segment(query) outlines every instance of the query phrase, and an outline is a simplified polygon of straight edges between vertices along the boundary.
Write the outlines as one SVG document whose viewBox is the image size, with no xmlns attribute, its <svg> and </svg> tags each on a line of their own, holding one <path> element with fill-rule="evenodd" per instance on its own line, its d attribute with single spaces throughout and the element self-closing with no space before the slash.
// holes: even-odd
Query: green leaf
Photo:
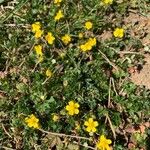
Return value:
<svg viewBox="0 0 150 150">
<path fill-rule="evenodd" d="M 4 2 L 4 0 L 0 0 L 0 3 Z"/>
</svg>

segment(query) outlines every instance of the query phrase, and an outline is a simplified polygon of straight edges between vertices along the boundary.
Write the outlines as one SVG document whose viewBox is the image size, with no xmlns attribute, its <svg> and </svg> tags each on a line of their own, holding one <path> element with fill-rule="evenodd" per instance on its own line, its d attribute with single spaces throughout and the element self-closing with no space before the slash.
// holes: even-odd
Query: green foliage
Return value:
<svg viewBox="0 0 150 150">
<path fill-rule="evenodd" d="M 125 36 L 121 39 L 112 36 L 105 41 L 100 35 L 105 31 L 113 32 L 116 27 L 124 27 L 123 18 L 127 16 L 131 8 L 139 9 L 143 13 L 147 12 L 147 7 L 144 11 L 143 4 L 139 5 L 139 0 L 130 1 L 116 1 L 111 5 L 106 6 L 101 4 L 99 0 L 86 0 L 76 1 L 78 0 L 63 1 L 61 6 L 56 6 L 53 2 L 45 0 L 32 0 L 31 2 L 27 0 L 21 0 L 13 5 L 12 11 L 6 9 L 0 20 L 0 89 L 0 107 L 2 111 L 0 115 L 2 119 L 2 124 L 6 129 L 0 128 L 0 136 L 3 146 L 17 149 L 14 145 L 6 131 L 8 131 L 13 138 L 20 138 L 21 146 L 18 148 L 27 150 L 36 148 L 41 149 L 47 149 L 51 148 L 72 150 L 75 149 L 89 149 L 79 145 L 84 145 L 85 140 L 80 141 L 58 136 L 47 135 L 39 130 L 29 128 L 25 122 L 25 118 L 31 114 L 35 114 L 39 120 L 41 128 L 44 130 L 58 133 L 71 134 L 93 138 L 88 142 L 89 146 L 95 146 L 99 134 L 105 134 L 113 141 L 112 145 L 115 150 L 122 150 L 126 149 L 124 139 L 116 132 L 117 139 L 120 138 L 119 142 L 115 140 L 112 129 L 116 130 L 124 124 L 139 124 L 148 121 L 150 114 L 150 92 L 143 88 L 138 87 L 129 80 L 129 74 L 127 70 L 130 66 L 135 65 L 138 60 L 144 60 L 141 56 L 134 57 L 130 54 L 123 59 L 118 53 L 130 46 L 137 51 L 143 47 L 139 39 L 133 38 L 126 29 Z M 50 31 L 56 38 L 54 45 L 49 45 L 43 37 L 38 40 L 34 38 L 30 25 L 37 21 L 41 22 L 44 34 Z M 97 134 L 89 135 L 85 130 L 84 121 L 92 115 L 99 123 L 97 130 Z M 97 43 L 95 47 L 89 52 L 82 52 L 79 47 L 83 43 L 90 37 L 96 37 Z M 74 116 L 69 116 L 65 108 L 71 99 L 80 104 L 79 114 Z M 38 44 L 43 46 L 44 61 L 37 64 L 37 58 L 33 47 Z M 131 135 L 141 147 L 146 147 L 146 143 L 147 133 L 143 137 L 139 134 Z M 54 21 L 54 16 L 60 7 L 63 11 L 65 17 L 59 22 Z M 71 43 L 65 46 L 60 38 L 65 34 L 70 34 L 72 38 Z M 93 30 L 87 31 L 84 27 L 84 23 L 89 20 L 93 23 Z M 47 69 L 51 70 L 53 74 L 51 78 L 46 77 L 45 73 Z M 7 1 L 0 0 L 0 4 L 4 6 L 12 4 Z M 59 116 L 59 120 L 55 122 L 52 117 L 54 113 Z M 83 40 L 77 37 L 80 32 L 84 34 Z M 75 129 L 77 121 L 80 125 L 80 129 Z M 111 123 L 106 119 L 106 115 L 109 116 Z M 112 64 L 114 64 L 118 69 L 117 71 Z M 112 14 L 115 19 L 110 19 Z M 60 54 L 64 54 L 63 58 Z"/>
</svg>

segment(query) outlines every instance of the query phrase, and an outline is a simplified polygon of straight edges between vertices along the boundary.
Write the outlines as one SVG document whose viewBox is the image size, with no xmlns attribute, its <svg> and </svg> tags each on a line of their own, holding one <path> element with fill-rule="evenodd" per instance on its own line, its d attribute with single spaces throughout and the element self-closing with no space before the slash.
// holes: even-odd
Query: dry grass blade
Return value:
<svg viewBox="0 0 150 150">
<path fill-rule="evenodd" d="M 52 135 L 63 137 L 73 138 L 78 139 L 82 139 L 90 141 L 90 139 L 85 137 L 77 136 L 69 135 L 61 133 L 57 133 L 46 131 L 42 129 L 38 129 L 42 132 L 45 133 Z"/>
</svg>

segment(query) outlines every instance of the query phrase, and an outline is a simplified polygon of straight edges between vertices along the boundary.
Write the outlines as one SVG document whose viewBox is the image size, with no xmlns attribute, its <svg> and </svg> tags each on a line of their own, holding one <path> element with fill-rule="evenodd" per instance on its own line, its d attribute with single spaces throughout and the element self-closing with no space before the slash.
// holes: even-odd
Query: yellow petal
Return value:
<svg viewBox="0 0 150 150">
<path fill-rule="evenodd" d="M 74 104 L 74 101 L 70 101 L 69 104 L 71 106 L 75 105 Z"/>
<path fill-rule="evenodd" d="M 88 122 L 89 120 L 89 123 L 91 123 L 93 122 L 93 118 L 89 118 Z"/>
<path fill-rule="evenodd" d="M 77 109 L 75 109 L 75 114 L 78 114 L 79 112 L 79 110 Z"/>
<path fill-rule="evenodd" d="M 110 145 L 107 145 L 105 146 L 106 150 L 111 150 L 109 146 Z"/>
<path fill-rule="evenodd" d="M 92 128 L 92 132 L 96 132 L 98 130 L 96 128 Z"/>
<path fill-rule="evenodd" d="M 44 31 L 42 30 L 38 30 L 39 31 L 36 31 L 34 36 L 36 37 L 34 38 L 40 38 L 42 35 Z"/>
<path fill-rule="evenodd" d="M 89 127 L 88 127 L 85 129 L 89 132 L 91 132 L 91 128 Z"/>
<path fill-rule="evenodd" d="M 94 126 L 97 127 L 98 126 L 98 122 L 96 121 L 94 121 Z"/>
<path fill-rule="evenodd" d="M 100 136 L 100 141 L 101 141 L 105 140 L 105 136 L 103 135 Z"/>
<path fill-rule="evenodd" d="M 87 126 L 89 126 L 89 122 L 87 121 L 85 121 L 84 125 Z"/>
<path fill-rule="evenodd" d="M 77 103 L 75 103 L 75 107 L 78 108 L 79 108 L 79 104 Z"/>
<path fill-rule="evenodd" d="M 71 116 L 75 114 L 74 113 L 71 109 L 69 112 L 69 116 L 70 114 Z"/>
<path fill-rule="evenodd" d="M 109 139 L 107 139 L 107 143 L 110 144 L 113 142 Z"/>
<path fill-rule="evenodd" d="M 37 123 L 35 123 L 33 127 L 38 129 L 39 128 L 39 124 Z"/>
<path fill-rule="evenodd" d="M 27 116 L 25 119 L 26 124 L 27 123 L 29 118 Z"/>
<path fill-rule="evenodd" d="M 70 109 L 69 105 L 67 105 L 66 108 L 67 111 L 71 110 Z"/>
<path fill-rule="evenodd" d="M 32 123 L 28 123 L 28 125 L 30 128 L 34 125 Z"/>
</svg>

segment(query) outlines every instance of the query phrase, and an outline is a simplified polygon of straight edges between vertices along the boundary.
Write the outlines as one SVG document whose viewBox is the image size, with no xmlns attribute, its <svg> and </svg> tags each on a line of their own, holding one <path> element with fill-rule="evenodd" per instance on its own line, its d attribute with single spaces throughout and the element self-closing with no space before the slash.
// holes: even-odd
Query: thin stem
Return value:
<svg viewBox="0 0 150 150">
<path fill-rule="evenodd" d="M 3 124 L 2 123 L 2 127 L 5 133 L 11 138 L 13 137 L 8 133 Z"/>
<path fill-rule="evenodd" d="M 118 94 L 115 87 L 114 78 L 111 77 L 112 85 L 114 90 L 116 94 L 117 96 Z"/>
<path fill-rule="evenodd" d="M 142 55 L 144 56 L 144 54 L 139 52 L 135 52 L 127 51 L 121 51 L 116 53 L 121 54 L 129 54 Z"/>
<path fill-rule="evenodd" d="M 109 114 L 104 115 L 106 116 L 106 118 L 108 121 L 113 134 L 114 139 L 116 139 L 116 135 L 115 130 L 113 126 L 109 116 L 107 115 Z"/>
<path fill-rule="evenodd" d="M 109 89 L 108 102 L 108 108 L 110 108 L 110 104 L 111 94 L 111 79 L 110 77 L 109 85 Z"/>
<path fill-rule="evenodd" d="M 105 54 L 100 50 L 98 50 L 101 54 L 104 59 L 115 69 L 118 71 L 119 70 L 117 66 L 109 60 Z"/>
<path fill-rule="evenodd" d="M 3 146 L 1 147 L 5 150 L 16 150 L 14 149 Z"/>
<path fill-rule="evenodd" d="M 71 138 L 82 139 L 90 141 L 90 139 L 88 138 L 79 136 L 69 135 L 61 133 L 57 133 L 46 131 L 42 129 L 39 129 L 41 132 L 53 135 L 63 137 L 67 137 Z"/>
</svg>

